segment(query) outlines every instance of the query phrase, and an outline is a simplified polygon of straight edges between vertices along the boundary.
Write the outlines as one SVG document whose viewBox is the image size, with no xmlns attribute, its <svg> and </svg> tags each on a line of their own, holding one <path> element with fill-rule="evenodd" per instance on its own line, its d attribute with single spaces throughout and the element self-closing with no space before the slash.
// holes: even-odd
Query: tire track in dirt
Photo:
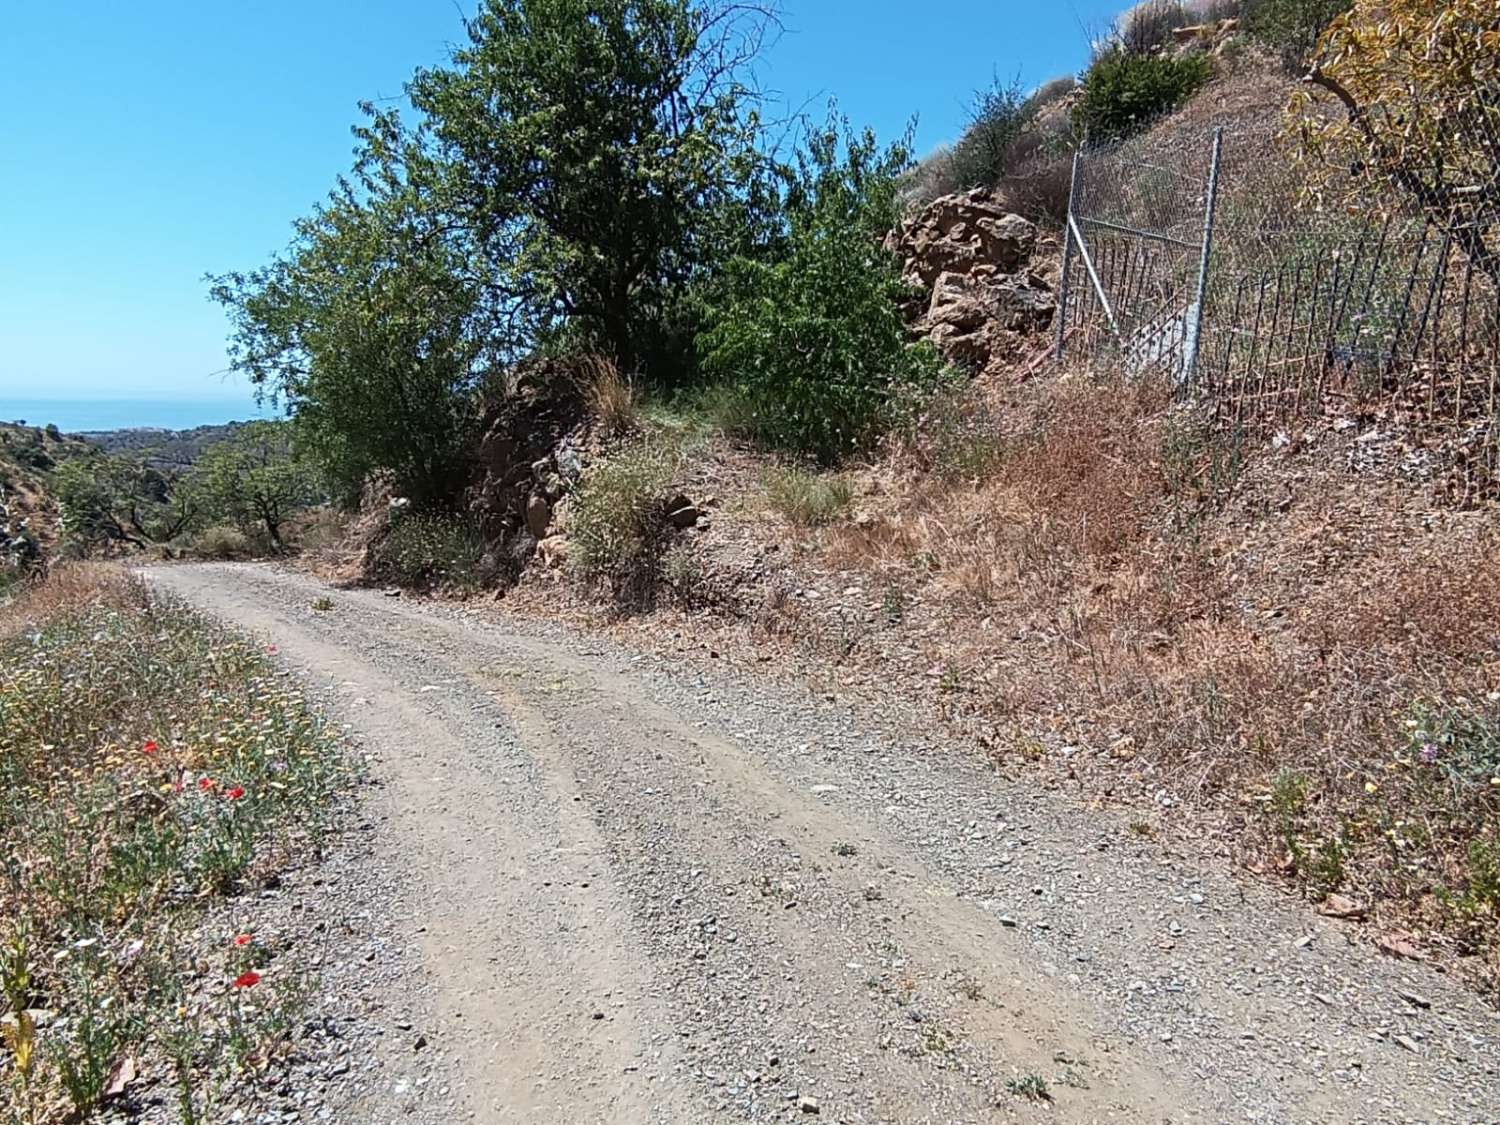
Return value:
<svg viewBox="0 0 1500 1125">
<path fill-rule="evenodd" d="M 1291 942 L 1295 910 L 1242 919 L 1220 911 L 1199 931 L 1203 979 L 1130 980 L 1152 961 L 1137 950 L 1166 912 L 1191 917 L 1152 887 L 1165 877 L 1078 839 L 1064 860 L 1085 892 L 1066 896 L 1078 918 L 1058 929 L 997 913 L 987 895 L 1017 897 L 1023 864 L 1000 868 L 977 818 L 956 838 L 946 821 L 995 813 L 996 795 L 967 766 L 922 762 L 903 781 L 940 805 L 882 812 L 890 756 L 788 755 L 743 737 L 775 705 L 753 700 L 739 713 L 689 708 L 618 652 L 608 655 L 368 592 L 342 592 L 325 615 L 304 608 L 326 590 L 309 578 L 254 567 L 198 566 L 156 570 L 160 583 L 241 624 L 268 631 L 290 660 L 339 682 L 343 710 L 372 752 L 384 788 L 376 843 L 412 874 L 425 899 L 410 903 L 445 1037 L 457 1051 L 468 1106 L 480 1121 L 709 1121 L 818 1113 L 840 1121 L 994 1121 L 1040 1111 L 1006 1085 L 1035 1074 L 1052 1084 L 1048 1118 L 1066 1122 L 1499 1120 L 1483 1062 L 1494 1013 L 1453 993 L 1431 1058 L 1392 1056 L 1380 1043 L 1336 1042 L 1354 1060 L 1335 1082 L 1321 1054 L 1297 1061 L 1295 1050 L 1325 1051 L 1332 1017 L 1305 1005 L 1312 969 L 1274 967 L 1269 982 L 1255 958 Z M 1079 816 L 1055 793 L 1005 796 L 1055 818 L 1038 843 L 1063 847 Z M 810 710 L 777 717 L 780 728 L 816 741 L 828 720 Z M 1099 987 L 1096 968 L 1059 974 L 1054 960 L 1112 962 L 1113 986 Z M 1349 971 L 1351 958 L 1333 951 L 1315 967 L 1326 979 Z M 1141 1035 L 1142 1016 L 1198 1036 Z M 1233 885 L 1213 875 L 1203 887 L 1226 901 Z M 1095 956 L 1066 956 L 1083 936 L 1097 943 Z"/>
</svg>

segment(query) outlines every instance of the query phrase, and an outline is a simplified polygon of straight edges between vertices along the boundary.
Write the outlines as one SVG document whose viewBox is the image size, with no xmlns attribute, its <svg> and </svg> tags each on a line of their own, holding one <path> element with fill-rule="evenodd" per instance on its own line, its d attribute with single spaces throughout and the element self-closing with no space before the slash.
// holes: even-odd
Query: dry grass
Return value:
<svg viewBox="0 0 1500 1125">
<path fill-rule="evenodd" d="M 768 474 L 766 485 L 767 500 L 772 508 L 794 524 L 803 527 L 819 527 L 835 522 L 849 509 L 853 496 L 850 481 L 842 475 L 820 474 L 796 468 L 780 468 Z"/>
<path fill-rule="evenodd" d="M 7 641 L 24 631 L 32 631 L 66 611 L 83 612 L 97 608 L 134 611 L 146 603 L 147 593 L 142 583 L 122 567 L 106 563 L 68 561 L 55 564 L 46 575 L 28 583 L 15 598 L 0 603 L 0 641 Z"/>
<path fill-rule="evenodd" d="M 579 358 L 576 364 L 578 375 L 582 382 L 586 407 L 601 435 L 606 438 L 624 437 L 639 431 L 641 424 L 641 418 L 636 390 L 631 382 L 609 358 L 602 356 L 590 355 Z"/>
<path fill-rule="evenodd" d="M 985 478 L 959 487 L 935 474 L 896 481 L 884 512 L 829 533 L 824 559 L 829 565 L 899 576 L 930 589 L 928 634 L 945 638 L 933 661 L 995 672 L 972 707 L 1035 732 L 1041 718 L 1097 750 L 1105 789 L 1130 773 L 1146 788 L 1224 812 L 1247 864 L 1295 879 L 1317 896 L 1336 889 L 1370 898 L 1388 920 L 1414 925 L 1465 954 L 1493 948 L 1500 897 L 1492 876 L 1500 864 L 1500 643 L 1500 535 L 1493 515 L 1433 516 L 1408 484 L 1347 480 L 1337 449 L 1291 461 L 1264 448 L 1243 475 L 1225 436 L 1171 415 L 1165 387 L 1092 381 L 1075 375 L 1039 388 L 1005 414 L 1004 454 Z"/>
</svg>

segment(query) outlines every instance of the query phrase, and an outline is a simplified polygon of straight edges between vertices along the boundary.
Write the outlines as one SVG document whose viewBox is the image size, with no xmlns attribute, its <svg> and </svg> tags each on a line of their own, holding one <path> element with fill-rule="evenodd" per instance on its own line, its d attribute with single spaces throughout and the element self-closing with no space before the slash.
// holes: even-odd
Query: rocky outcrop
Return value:
<svg viewBox="0 0 1500 1125">
<path fill-rule="evenodd" d="M 1052 290 L 1033 264 L 1038 240 L 1035 224 L 1008 211 L 987 192 L 974 191 L 941 197 L 912 216 L 888 237 L 887 245 L 903 262 L 903 278 L 924 296 L 911 315 L 914 329 L 933 342 L 949 360 L 977 373 L 1007 367 L 1026 349 L 1027 338 L 1049 326 L 1056 306 Z"/>
<path fill-rule="evenodd" d="M 574 373 L 561 364 L 545 361 L 528 364 L 513 375 L 506 390 L 492 400 L 484 418 L 473 487 L 469 490 L 469 510 L 478 525 L 487 547 L 480 568 L 483 581 L 504 584 L 515 580 L 542 542 L 551 534 L 559 504 L 575 485 L 583 469 L 582 432 L 586 413 L 582 391 Z"/>
</svg>

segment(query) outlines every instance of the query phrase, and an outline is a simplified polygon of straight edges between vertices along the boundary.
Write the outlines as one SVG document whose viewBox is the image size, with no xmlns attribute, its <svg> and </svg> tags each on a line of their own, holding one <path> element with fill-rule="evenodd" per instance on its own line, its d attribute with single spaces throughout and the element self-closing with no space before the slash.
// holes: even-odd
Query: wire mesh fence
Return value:
<svg viewBox="0 0 1500 1125">
<path fill-rule="evenodd" d="M 1457 427 L 1479 458 L 1475 466 L 1493 492 L 1498 473 L 1496 400 L 1500 387 L 1500 260 L 1486 250 L 1500 231 L 1496 115 L 1480 113 L 1452 120 L 1449 128 L 1468 131 L 1454 143 L 1479 154 L 1448 206 L 1438 207 L 1386 177 L 1364 177 L 1378 188 L 1363 198 L 1341 194 L 1339 207 L 1309 207 L 1305 173 L 1286 138 L 1269 125 L 1145 136 L 1080 153 L 1075 165 L 1058 330 L 1059 349 L 1107 357 L 1131 372 L 1161 370 L 1206 400 L 1220 416 L 1250 429 L 1284 425 L 1292 417 L 1316 412 L 1380 409 L 1419 427 Z"/>
</svg>

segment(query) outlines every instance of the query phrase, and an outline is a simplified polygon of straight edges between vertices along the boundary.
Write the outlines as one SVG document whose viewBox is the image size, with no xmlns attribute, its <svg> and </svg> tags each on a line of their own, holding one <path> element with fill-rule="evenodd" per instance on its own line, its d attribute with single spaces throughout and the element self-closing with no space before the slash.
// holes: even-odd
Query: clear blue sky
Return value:
<svg viewBox="0 0 1500 1125">
<path fill-rule="evenodd" d="M 201 0 L 70 0 L 15 0 L 0 23 L 0 264 L 0 417 L 14 416 L 13 406 L 35 399 L 213 400 L 225 417 L 249 412 L 245 384 L 223 378 L 225 318 L 207 299 L 202 274 L 257 266 L 288 241 L 290 221 L 316 203 L 349 161 L 359 99 L 396 98 L 413 67 L 437 62 L 462 35 L 460 11 L 472 12 L 475 0 L 259 0 L 252 4 L 205 3 Z M 916 113 L 919 150 L 953 138 L 961 131 L 966 96 L 996 73 L 1034 83 L 1077 69 L 1088 50 L 1083 27 L 1101 28 L 1123 3 L 956 0 L 923 6 L 907 0 L 785 0 L 787 29 L 762 67 L 763 82 L 794 104 L 835 95 L 847 116 L 891 138 Z"/>
</svg>

